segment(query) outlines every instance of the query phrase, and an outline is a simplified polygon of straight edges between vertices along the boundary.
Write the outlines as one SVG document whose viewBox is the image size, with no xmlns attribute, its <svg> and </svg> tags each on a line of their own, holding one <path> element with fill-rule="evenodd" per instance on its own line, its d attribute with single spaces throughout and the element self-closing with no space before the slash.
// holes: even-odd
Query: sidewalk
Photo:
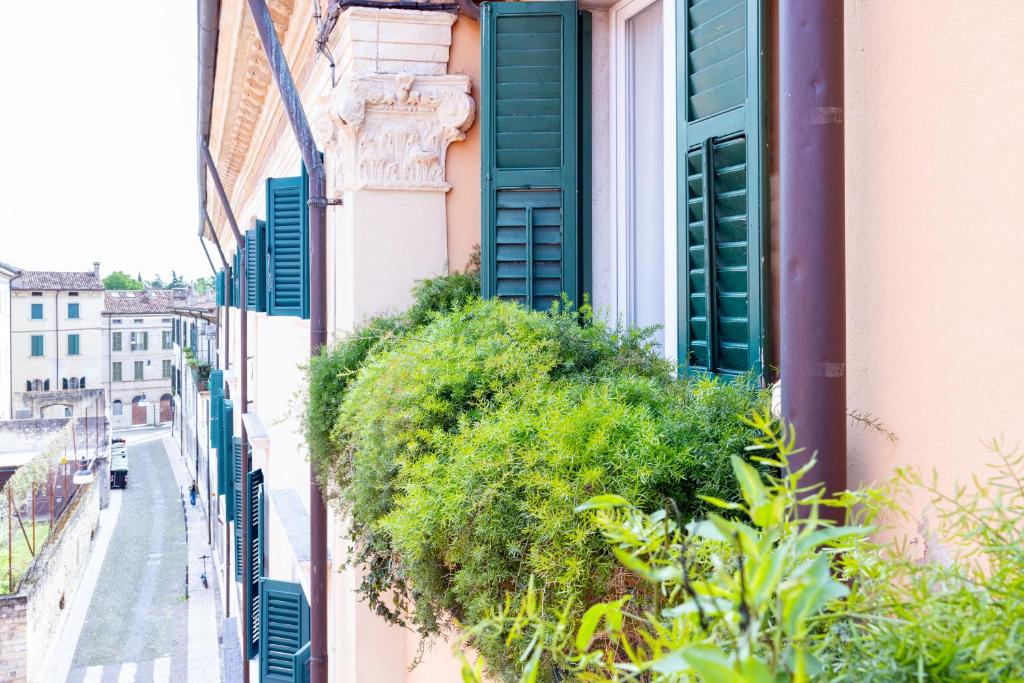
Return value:
<svg viewBox="0 0 1024 683">
<path fill-rule="evenodd" d="M 200 505 L 193 507 L 189 504 L 188 491 L 192 481 L 175 438 L 169 433 L 163 437 L 163 444 L 181 492 L 184 496 L 189 540 L 188 661 L 188 681 L 222 681 L 220 649 L 220 591 L 213 559 L 213 548 L 207 543 L 208 533 L 206 518 Z M 208 556 L 204 564 L 210 587 L 204 588 L 200 578 L 203 571 L 203 555 Z"/>
</svg>

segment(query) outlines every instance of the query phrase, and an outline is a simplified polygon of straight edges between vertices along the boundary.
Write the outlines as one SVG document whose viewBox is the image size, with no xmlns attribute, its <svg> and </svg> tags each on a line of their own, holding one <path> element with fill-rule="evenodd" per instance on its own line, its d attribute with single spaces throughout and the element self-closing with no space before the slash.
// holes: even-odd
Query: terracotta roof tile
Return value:
<svg viewBox="0 0 1024 683">
<path fill-rule="evenodd" d="M 40 271 L 22 271 L 19 275 L 11 280 L 11 288 L 15 290 L 51 290 L 92 291 L 104 289 L 102 282 L 92 271 L 82 272 Z"/>
</svg>

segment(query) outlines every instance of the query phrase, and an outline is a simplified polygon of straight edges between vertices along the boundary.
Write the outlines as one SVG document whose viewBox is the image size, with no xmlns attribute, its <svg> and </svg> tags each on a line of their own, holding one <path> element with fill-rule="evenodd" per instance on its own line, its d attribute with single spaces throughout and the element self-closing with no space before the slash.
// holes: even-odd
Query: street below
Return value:
<svg viewBox="0 0 1024 683">
<path fill-rule="evenodd" d="M 188 605 L 185 586 L 188 555 L 180 489 L 161 437 L 163 432 L 147 436 L 126 433 L 130 471 L 127 489 L 113 491 L 112 495 L 122 497 L 120 510 L 78 640 L 68 677 L 68 681 L 92 683 L 139 681 L 186 681 L 188 661 Z"/>
</svg>

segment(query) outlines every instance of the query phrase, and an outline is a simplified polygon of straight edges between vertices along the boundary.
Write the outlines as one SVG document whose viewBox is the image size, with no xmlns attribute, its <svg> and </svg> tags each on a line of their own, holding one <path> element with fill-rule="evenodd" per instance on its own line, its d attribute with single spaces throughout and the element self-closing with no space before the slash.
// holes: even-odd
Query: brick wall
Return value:
<svg viewBox="0 0 1024 683">
<path fill-rule="evenodd" d="M 10 596 L 0 596 L 0 681 L 27 681 L 27 597 L 21 594 Z"/>
</svg>

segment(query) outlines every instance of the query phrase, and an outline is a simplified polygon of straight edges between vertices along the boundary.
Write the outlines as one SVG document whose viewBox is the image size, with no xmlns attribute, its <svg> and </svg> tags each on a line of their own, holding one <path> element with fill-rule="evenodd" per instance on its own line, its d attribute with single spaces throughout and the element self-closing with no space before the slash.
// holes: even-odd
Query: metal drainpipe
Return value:
<svg viewBox="0 0 1024 683">
<path fill-rule="evenodd" d="M 325 170 L 297 90 L 282 49 L 265 0 L 248 0 L 248 5 L 257 29 L 301 154 L 309 173 L 310 317 L 310 355 L 315 357 L 326 342 L 326 223 Z M 311 550 L 310 605 L 311 614 L 310 683 L 326 683 L 328 678 L 327 635 L 327 557 L 326 508 L 314 466 L 310 464 L 310 538 Z"/>
<path fill-rule="evenodd" d="M 846 428 L 845 242 L 844 105 L 844 51 L 843 0 L 783 0 L 780 4 L 780 91 L 781 273 L 781 366 L 783 415 L 795 426 L 799 445 L 805 450 L 793 461 L 798 468 L 817 453 L 817 462 L 810 475 L 811 480 L 823 482 L 830 493 L 846 489 Z"/>
<path fill-rule="evenodd" d="M 239 302 L 240 320 L 239 345 L 240 407 L 241 471 L 240 476 L 243 492 L 247 486 L 246 479 L 251 467 L 249 456 L 249 446 L 246 426 L 243 418 L 248 409 L 248 340 L 245 257 L 239 259 Z M 236 242 L 236 250 L 244 255 L 244 237 L 239 228 L 214 161 L 205 140 L 201 143 L 201 150 L 226 216 Z M 251 553 L 247 551 L 252 542 L 250 537 L 251 525 L 249 505 L 241 505 L 242 517 L 242 547 L 245 551 L 242 557 L 242 579 L 251 573 Z M 251 614 L 250 604 L 252 600 L 251 583 L 243 581 L 242 589 L 244 614 Z M 248 659 L 245 655 L 248 648 L 248 641 L 242 644 L 243 650 L 243 682 L 248 683 L 249 679 Z M 235 519 L 235 525 L 239 524 L 239 520 Z"/>
</svg>

